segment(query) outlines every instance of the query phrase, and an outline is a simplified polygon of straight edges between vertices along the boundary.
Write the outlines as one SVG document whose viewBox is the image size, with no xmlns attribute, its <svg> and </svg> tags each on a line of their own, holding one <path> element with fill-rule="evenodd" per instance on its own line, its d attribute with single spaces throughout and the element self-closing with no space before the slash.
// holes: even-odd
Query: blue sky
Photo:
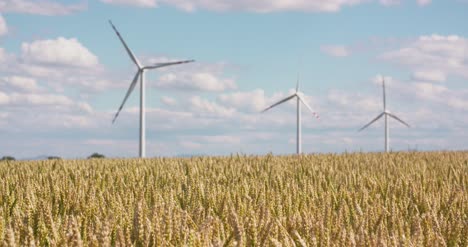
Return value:
<svg viewBox="0 0 468 247">
<path fill-rule="evenodd" d="M 413 126 L 409 130 L 395 121 L 390 121 L 391 146 L 393 150 L 454 150 L 467 149 L 468 130 L 468 35 L 467 22 L 468 2 L 461 0 L 436 1 L 424 0 L 275 0 L 271 1 L 185 0 L 116 0 L 62 1 L 2 0 L 0 4 L 0 135 L 3 141 L 0 145 L 0 155 L 12 155 L 19 158 L 54 155 L 70 158 L 84 157 L 94 152 L 116 157 L 135 157 L 138 153 L 138 107 L 139 91 L 135 90 L 115 124 L 111 120 L 122 100 L 136 70 L 108 23 L 108 18 L 112 20 L 138 58 L 146 64 L 183 59 L 195 59 L 196 63 L 147 72 L 147 156 L 170 156 L 188 154 L 223 155 L 240 152 L 250 154 L 289 154 L 295 151 L 295 104 L 285 104 L 263 114 L 258 112 L 293 92 L 298 72 L 301 79 L 301 88 L 311 106 L 322 117 L 318 121 L 303 108 L 303 152 L 381 151 L 383 147 L 383 121 L 360 133 L 356 131 L 376 116 L 382 109 L 380 80 L 384 76 L 387 82 L 389 109 Z"/>
</svg>

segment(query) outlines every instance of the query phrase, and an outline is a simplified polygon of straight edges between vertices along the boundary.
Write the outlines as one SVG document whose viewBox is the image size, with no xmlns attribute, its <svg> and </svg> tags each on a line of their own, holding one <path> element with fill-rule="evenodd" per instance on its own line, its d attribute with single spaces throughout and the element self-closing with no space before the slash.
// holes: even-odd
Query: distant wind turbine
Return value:
<svg viewBox="0 0 468 247">
<path fill-rule="evenodd" d="M 398 121 L 409 128 L 410 128 L 410 125 L 405 122 L 395 115 L 389 112 L 386 107 L 386 95 L 385 84 L 385 80 L 384 77 L 382 82 L 383 90 L 383 112 L 380 114 L 374 119 L 369 123 L 360 129 L 359 128 L 359 132 L 367 128 L 382 117 L 385 117 L 385 152 L 389 152 L 389 132 L 388 117 L 391 117 Z"/>
<path fill-rule="evenodd" d="M 297 133 L 296 146 L 297 154 L 301 154 L 302 153 L 301 132 L 301 102 L 308 108 L 317 119 L 319 119 L 319 115 L 315 112 L 312 109 L 305 100 L 302 92 L 299 91 L 299 79 L 298 79 L 295 93 L 288 97 L 274 104 L 262 111 L 262 113 L 267 111 L 275 107 L 292 99 L 296 98 L 297 100 Z"/>
<path fill-rule="evenodd" d="M 113 119 L 112 123 L 114 123 L 119 115 L 125 103 L 137 84 L 140 78 L 140 135 L 139 156 L 143 159 L 146 155 L 146 147 L 145 120 L 146 116 L 145 109 L 145 77 L 144 75 L 146 70 L 150 70 L 168 66 L 194 62 L 194 60 L 189 60 L 172 62 L 164 63 L 157 63 L 152 65 L 146 66 L 141 65 L 141 64 L 133 53 L 129 48 L 124 40 L 116 28 L 109 19 L 109 22 L 118 37 L 122 43 L 131 59 L 135 64 L 137 66 L 138 70 L 125 96 L 123 101 Z"/>
</svg>

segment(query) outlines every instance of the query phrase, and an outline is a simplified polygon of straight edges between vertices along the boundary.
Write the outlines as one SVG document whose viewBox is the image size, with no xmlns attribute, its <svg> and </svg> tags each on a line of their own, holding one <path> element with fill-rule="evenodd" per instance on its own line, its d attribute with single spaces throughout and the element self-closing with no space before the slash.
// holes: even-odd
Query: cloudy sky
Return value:
<svg viewBox="0 0 468 247">
<path fill-rule="evenodd" d="M 147 156 L 169 156 L 195 154 L 226 155 L 233 153 L 260 154 L 287 154 L 295 152 L 295 107 L 292 101 L 260 115 L 261 110 L 291 93 L 300 73 L 301 88 L 313 109 L 320 114 L 320 121 L 303 108 L 303 148 L 305 152 L 381 151 L 383 147 L 383 121 L 363 132 L 356 131 L 382 111 L 381 77 L 386 77 L 389 109 L 413 126 L 409 129 L 390 119 L 391 149 L 396 150 L 459 150 L 468 148 L 468 3 L 464 0 L 143 0 L 0 0 L 0 155 L 10 155 L 20 158 L 54 155 L 70 158 L 85 157 L 94 152 L 116 157 L 133 157 L 138 155 L 138 108 L 139 90 L 134 91 L 115 124 L 112 119 L 128 88 L 136 70 L 107 21 L 112 20 L 137 56 L 145 64 L 182 59 L 196 59 L 196 63 L 147 72 Z"/>
</svg>

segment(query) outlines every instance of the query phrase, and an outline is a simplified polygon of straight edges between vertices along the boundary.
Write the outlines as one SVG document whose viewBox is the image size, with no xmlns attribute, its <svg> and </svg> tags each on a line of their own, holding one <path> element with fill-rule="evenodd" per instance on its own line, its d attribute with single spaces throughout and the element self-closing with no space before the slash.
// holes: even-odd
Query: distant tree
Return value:
<svg viewBox="0 0 468 247">
<path fill-rule="evenodd" d="M 94 153 L 87 158 L 89 159 L 93 159 L 93 158 L 97 159 L 101 159 L 105 158 L 105 155 L 97 153 Z"/>
<path fill-rule="evenodd" d="M 60 160 L 63 158 L 56 156 L 50 156 L 46 158 L 49 160 Z"/>
<path fill-rule="evenodd" d="M 14 157 L 10 156 L 3 156 L 0 160 L 1 161 L 12 161 L 16 160 Z"/>
</svg>

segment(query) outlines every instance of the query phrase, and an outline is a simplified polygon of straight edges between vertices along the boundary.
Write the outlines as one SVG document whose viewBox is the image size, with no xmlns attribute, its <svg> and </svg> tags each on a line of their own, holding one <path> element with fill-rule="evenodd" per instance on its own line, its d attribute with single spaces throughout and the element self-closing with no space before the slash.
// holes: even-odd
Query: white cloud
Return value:
<svg viewBox="0 0 468 247">
<path fill-rule="evenodd" d="M 36 92 L 40 90 L 40 88 L 37 83 L 35 79 L 33 78 L 18 76 L 11 76 L 7 77 L 3 77 L 0 81 L 2 84 L 6 84 L 6 86 L 9 86 L 20 90 L 26 92 Z"/>
<path fill-rule="evenodd" d="M 240 144 L 241 142 L 241 138 L 240 136 L 226 135 L 208 135 L 206 136 L 192 136 L 182 138 L 184 139 L 188 139 L 195 140 L 193 141 L 199 143 L 212 144 L 225 145 Z"/>
<path fill-rule="evenodd" d="M 162 96 L 161 99 L 161 101 L 164 105 L 169 106 L 173 106 L 177 105 L 177 100 L 171 97 L 166 96 Z"/>
<path fill-rule="evenodd" d="M 176 73 L 169 72 L 161 76 L 155 86 L 159 88 L 169 89 L 173 89 L 193 91 L 211 91 L 216 92 L 228 90 L 237 88 L 237 86 L 233 79 L 223 79 L 219 77 L 213 73 L 209 72 L 182 72 L 180 71 Z"/>
<path fill-rule="evenodd" d="M 236 92 L 228 94 L 223 94 L 218 97 L 218 101 L 226 105 L 240 109 L 250 112 L 256 112 L 260 111 L 266 107 L 268 99 L 266 98 L 264 90 L 260 89 L 255 90 L 246 92 Z"/>
<path fill-rule="evenodd" d="M 50 16 L 59 15 L 67 15 L 79 11 L 83 10 L 87 8 L 87 2 L 83 1 L 72 4 L 63 4 L 56 1 L 48 0 L 2 0 L 0 3 L 0 12 L 10 12 L 17 13 L 34 14 Z"/>
<path fill-rule="evenodd" d="M 160 5 L 167 5 L 175 7 L 184 11 L 191 12 L 201 9 L 221 12 L 226 11 L 243 11 L 263 13 L 286 11 L 315 12 L 337 12 L 345 7 L 368 3 L 374 1 L 386 6 L 392 6 L 400 4 L 402 0 L 307 0 L 309 1 L 301 0 L 240 0 L 236 1 L 226 0 L 100 0 L 105 3 L 120 5 L 126 5 L 138 7 L 143 7 L 154 8 Z M 419 5 L 422 6 L 430 4 L 431 0 L 416 0 Z"/>
<path fill-rule="evenodd" d="M 21 47 L 23 59 L 34 62 L 55 65 L 60 65 L 82 67 L 90 67 L 97 66 L 99 63 L 97 57 L 92 53 L 75 38 L 68 39 L 66 38 L 60 37 L 54 40 L 38 40 L 31 43 L 22 43 Z"/>
<path fill-rule="evenodd" d="M 168 109 L 147 108 L 147 133 L 158 133 L 156 138 L 148 136 L 148 155 L 199 154 L 215 155 L 239 152 L 254 153 L 265 153 L 271 151 L 278 154 L 294 152 L 294 144 L 288 145 L 287 140 L 295 137 L 295 111 L 289 111 L 295 106 L 289 105 L 265 114 L 247 111 L 256 108 L 255 104 L 249 106 L 240 104 L 241 99 L 250 95 L 262 95 L 261 91 L 254 90 L 250 92 L 237 92 L 239 97 L 228 97 L 223 101 L 219 96 L 215 101 L 199 96 L 185 99 L 186 95 L 176 96 L 169 98 L 177 101 L 177 105 Z M 117 125 L 110 127 L 111 113 L 90 109 L 92 113 L 62 110 L 57 115 L 54 108 L 28 110 L 27 118 L 21 118 L 15 113 L 16 117 L 10 117 L 2 121 L 23 128 L 28 126 L 17 121 L 38 123 L 32 129 L 39 128 L 48 133 L 73 129 L 77 136 L 74 141 L 81 144 L 80 138 L 106 141 L 96 141 L 92 147 L 80 148 L 86 155 L 97 149 L 106 149 L 106 155 L 115 156 L 131 156 L 137 154 L 138 140 L 137 130 L 139 108 L 135 107 L 123 110 L 126 114 L 121 116 Z M 361 147 L 365 150 L 381 150 L 382 136 L 382 121 L 365 133 L 357 134 L 356 130 L 374 117 L 377 111 L 353 110 L 354 100 L 365 102 L 360 99 L 373 98 L 381 111 L 381 94 L 370 95 L 361 94 L 356 97 L 354 93 L 341 92 L 341 97 L 349 101 L 342 104 L 327 102 L 327 98 L 319 97 L 317 101 L 323 103 L 323 121 L 318 121 L 304 112 L 303 125 L 303 140 L 304 150 L 317 152 L 358 151 Z M 421 138 L 426 136 L 428 132 L 421 132 L 421 123 L 428 122 L 430 130 L 450 127 L 453 122 L 468 123 L 456 118 L 444 122 L 448 114 L 433 107 L 421 116 L 419 106 L 412 104 L 405 108 L 398 107 L 397 92 L 406 84 L 393 79 L 390 84 L 392 93 L 390 108 L 400 117 L 415 127 L 409 130 L 392 121 L 392 148 L 403 151 L 410 145 L 420 144 L 421 149 L 434 146 L 422 145 Z M 413 83 L 409 83 L 406 91 L 411 91 L 411 95 L 401 95 L 414 101 L 416 91 Z M 441 145 L 442 148 L 461 146 L 459 144 Z M 467 103 L 458 100 L 451 103 L 463 106 Z M 47 116 L 32 116 L 39 111 Z M 435 111 L 441 117 L 437 119 L 432 118 Z M 426 101 L 418 101 L 418 105 L 424 105 Z M 68 139 L 64 139 L 62 143 L 68 143 Z M 374 90 L 380 93 L 380 87 Z M 120 146 L 125 143 L 125 150 Z M 78 155 L 75 150 L 71 155 Z M 109 136 L 116 137 L 110 141 Z M 67 144 L 69 148 L 74 144 Z M 447 92 L 441 92 L 445 96 Z"/>
<path fill-rule="evenodd" d="M 98 76 L 94 75 L 90 75 L 92 76 L 86 76 L 79 78 L 74 79 L 69 81 L 70 86 L 71 85 L 79 85 L 83 87 L 92 92 L 101 92 L 105 91 L 109 89 L 122 88 L 124 88 L 124 86 L 128 86 L 129 82 L 120 79 L 116 79 L 108 78 L 110 79 L 104 78 L 107 76 L 105 75 Z"/>
<path fill-rule="evenodd" d="M 381 101 L 377 96 L 374 97 L 360 94 L 358 93 L 348 93 L 335 90 L 328 92 L 327 99 L 330 103 L 334 104 L 339 107 L 346 107 L 348 110 L 356 112 L 374 112 L 382 109 L 383 107 Z"/>
<path fill-rule="evenodd" d="M 197 114 L 202 114 L 200 115 L 211 117 L 209 116 L 218 117 L 228 117 L 233 115 L 236 111 L 234 108 L 230 108 L 222 106 L 216 103 L 202 98 L 198 96 L 195 96 L 190 99 L 190 107 L 193 112 Z"/>
<path fill-rule="evenodd" d="M 151 119 L 154 115 L 159 118 L 155 120 L 153 119 L 147 122 L 157 124 L 159 128 L 161 127 L 160 123 L 174 121 L 172 122 L 176 122 L 181 126 L 186 126 L 187 122 L 187 119 L 192 119 L 194 114 L 192 112 L 172 110 L 159 108 L 146 108 L 147 116 Z M 125 108 L 125 106 L 122 112 L 130 114 L 136 117 L 125 117 L 121 115 L 117 121 L 124 121 L 124 117 L 126 120 L 132 119 L 136 119 L 140 112 L 139 107 L 131 107 Z M 173 130 L 174 125 L 169 127 Z M 148 124 L 148 127 L 151 127 L 151 124 Z"/>
<path fill-rule="evenodd" d="M 8 131 L 13 135 L 16 133 L 27 133 L 28 138 L 34 138 L 35 134 L 40 133 L 50 133 L 50 136 L 54 136 L 54 133 L 59 133 L 65 129 L 80 129 L 96 127 L 100 120 L 108 114 L 101 113 L 95 114 L 94 110 L 88 103 L 76 100 L 63 95 L 46 92 L 47 93 L 10 93 L 6 102 L 3 102 L 2 111 L 8 114 L 8 118 L 6 119 Z M 2 97 L 0 92 L 0 99 Z"/>
<path fill-rule="evenodd" d="M 123 72 L 119 71 L 111 73 L 104 66 L 100 64 L 98 58 L 87 48 L 77 40 L 73 38 L 69 39 L 60 37 L 56 39 L 44 40 L 39 40 L 28 43 L 23 43 L 20 55 L 6 53 L 3 49 L 0 48 L 0 72 L 5 74 L 16 75 L 21 75 L 41 82 L 56 92 L 63 92 L 68 88 L 78 89 L 83 93 L 92 93 L 104 91 L 110 89 L 128 87 L 129 79 L 124 79 Z"/>
<path fill-rule="evenodd" d="M 452 109 L 457 110 L 468 111 L 468 92 L 459 91 L 451 90 L 445 86 L 436 84 L 428 83 L 417 82 L 412 84 L 411 90 L 413 90 L 418 98 L 422 99 L 427 100 L 436 104 L 446 106 L 446 110 L 450 110 Z"/>
<path fill-rule="evenodd" d="M 266 96 L 264 89 L 257 89 L 250 91 L 241 91 L 230 93 L 218 95 L 218 101 L 226 106 L 233 107 L 239 110 L 246 112 L 257 113 L 270 105 L 284 98 L 286 94 L 279 92 L 274 94 L 270 97 Z"/>
<path fill-rule="evenodd" d="M 90 140 L 85 140 L 84 143 L 86 145 L 100 145 L 98 146 L 104 145 L 108 146 L 115 145 L 117 142 L 117 140 L 107 139 L 88 139 Z M 130 144 L 132 143 L 128 143 L 126 144 Z"/>
<path fill-rule="evenodd" d="M 453 35 L 449 36 L 431 35 L 432 36 L 421 36 L 415 41 L 408 45 L 406 45 L 398 50 L 386 52 L 379 57 L 383 59 L 407 67 L 415 71 L 438 71 L 436 73 L 448 75 L 452 74 L 468 78 L 468 40 L 465 38 Z"/>
<path fill-rule="evenodd" d="M 11 104 L 20 105 L 42 106 L 46 105 L 55 106 L 69 106 L 73 104 L 73 101 L 69 98 L 63 95 L 51 94 L 34 94 L 30 93 L 26 94 L 14 93 L 10 95 Z"/>
<path fill-rule="evenodd" d="M 431 83 L 423 83 L 419 82 L 413 84 L 415 93 L 421 98 L 428 99 L 440 100 L 441 96 L 449 91 L 445 86 L 439 85 L 435 85 Z"/>
<path fill-rule="evenodd" d="M 431 0 L 417 0 L 418 5 L 422 6 L 429 5 L 431 2 Z"/>
<path fill-rule="evenodd" d="M 319 12 L 336 12 L 347 6 L 351 6 L 363 3 L 369 2 L 369 0 L 310 0 L 306 1 L 302 0 L 242 0 L 235 1 L 229 0 L 140 0 L 136 1 L 130 0 L 100 0 L 107 3 L 132 5 L 139 7 L 157 7 L 158 4 L 165 5 L 170 5 L 188 12 L 195 11 L 199 9 L 203 9 L 215 11 L 244 11 L 264 13 L 283 11 Z"/>
<path fill-rule="evenodd" d="M 379 0 L 382 5 L 387 6 L 397 5 L 401 3 L 401 1 L 399 0 Z"/>
<path fill-rule="evenodd" d="M 447 79 L 445 73 L 441 71 L 433 70 L 423 71 L 425 70 L 421 70 L 413 72 L 412 78 L 415 80 L 425 81 L 436 82 L 445 82 Z"/>
<path fill-rule="evenodd" d="M 35 112 L 38 108 L 44 111 L 55 110 L 65 111 L 76 110 L 87 113 L 92 113 L 93 111 L 92 107 L 87 103 L 82 101 L 75 102 L 75 100 L 65 95 L 49 92 L 47 88 L 39 86 L 35 79 L 33 78 L 18 76 L 8 76 L 0 79 L 0 85 L 6 92 L 1 92 L 2 104 L 5 105 L 4 111 L 9 111 L 13 109 L 25 111 L 30 111 L 34 108 Z"/>
<path fill-rule="evenodd" d="M 5 20 L 1 14 L 1 11 L 0 13 L 0 36 L 2 36 L 6 34 L 7 34 L 8 30 L 7 24 Z"/>
<path fill-rule="evenodd" d="M 5 61 L 7 57 L 7 55 L 4 49 L 0 47 L 0 63 L 6 62 Z"/>
<path fill-rule="evenodd" d="M 179 142 L 181 146 L 182 147 L 186 149 L 194 150 L 195 149 L 200 149 L 204 146 L 201 144 L 196 142 L 183 140 Z"/>
<path fill-rule="evenodd" d="M 338 45 L 326 45 L 328 46 L 323 46 L 321 47 L 321 51 L 328 55 L 336 57 L 346 57 L 350 55 L 350 51 L 344 46 Z"/>
<path fill-rule="evenodd" d="M 84 102 L 79 102 L 77 105 L 80 110 L 86 113 L 90 113 L 89 114 L 94 112 L 93 108 L 88 103 Z"/>
<path fill-rule="evenodd" d="M 466 98 L 449 98 L 447 101 L 447 105 L 453 108 L 462 110 L 467 111 L 468 111 L 468 99 Z M 468 94 L 466 95 L 467 97 L 468 95 Z"/>
<path fill-rule="evenodd" d="M 379 0 L 382 5 L 386 6 L 390 6 L 397 5 L 401 4 L 402 1 L 400 0 Z M 431 0 L 416 0 L 416 3 L 420 6 L 425 6 L 430 4 L 431 2 Z"/>
<path fill-rule="evenodd" d="M 155 0 L 101 0 L 102 2 L 110 4 L 123 5 L 130 5 L 138 7 L 157 7 L 157 1 Z"/>
<path fill-rule="evenodd" d="M 402 81 L 389 77 L 385 77 L 386 83 L 394 92 L 393 95 L 397 96 L 407 104 L 411 101 L 410 105 L 415 101 L 413 100 L 418 99 L 418 104 L 429 105 L 435 109 L 449 113 L 453 112 L 455 110 L 467 110 L 468 94 L 468 90 L 457 90 L 451 89 L 445 85 L 429 81 L 421 82 L 420 80 L 414 81 L 411 80 L 407 81 Z M 374 79 L 374 83 L 381 83 L 381 75 L 377 75 Z M 388 94 L 388 88 L 387 90 L 387 96 Z"/>
<path fill-rule="evenodd" d="M 24 60 L 22 61 L 12 61 L 10 65 L 14 69 L 9 73 L 14 74 L 23 74 L 40 81 L 44 82 L 49 87 L 53 89 L 57 92 L 63 92 L 68 88 L 78 89 L 83 93 L 91 93 L 102 92 L 111 89 L 128 87 L 129 81 L 131 79 L 126 79 L 119 71 L 112 73 L 103 69 L 101 65 L 89 68 L 85 67 L 74 67 L 63 64 L 47 64 Z"/>
<path fill-rule="evenodd" d="M 160 75 L 155 83 L 151 84 L 158 88 L 180 91 L 194 91 L 219 92 L 228 90 L 237 89 L 237 85 L 234 78 L 231 78 L 225 75 L 229 70 L 237 67 L 223 62 L 207 63 L 196 61 L 198 62 L 174 66 L 165 67 L 158 69 Z M 164 63 L 176 61 L 187 60 L 185 59 L 164 57 L 163 55 L 158 57 L 147 57 L 143 59 L 144 64 L 151 64 Z"/>
<path fill-rule="evenodd" d="M 1 91 L 0 92 L 0 105 L 5 105 L 9 103 L 10 101 L 10 100 L 9 96 L 5 93 Z"/>
</svg>

